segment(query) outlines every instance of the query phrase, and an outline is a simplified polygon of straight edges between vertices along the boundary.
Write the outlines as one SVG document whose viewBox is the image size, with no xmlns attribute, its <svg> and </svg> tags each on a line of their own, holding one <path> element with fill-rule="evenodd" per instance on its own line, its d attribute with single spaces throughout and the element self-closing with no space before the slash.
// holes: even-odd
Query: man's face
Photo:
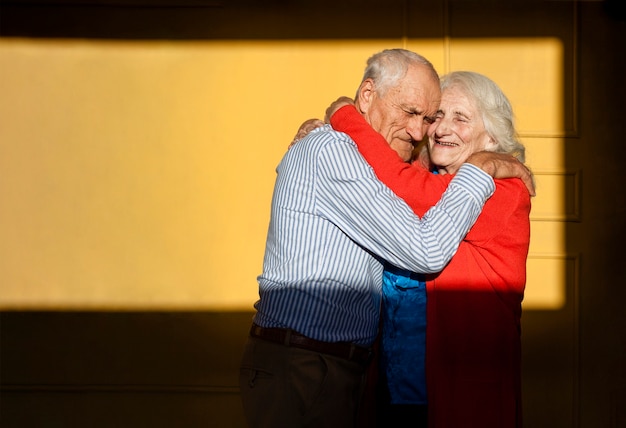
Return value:
<svg viewBox="0 0 626 428">
<path fill-rule="evenodd" d="M 423 138 L 438 109 L 441 96 L 439 83 L 423 65 L 409 67 L 406 75 L 396 87 L 389 88 L 381 98 L 371 81 L 370 86 L 366 85 L 361 88 L 358 100 L 358 106 L 366 119 L 375 130 L 381 134 L 404 161 L 409 161 L 412 157 L 414 148 Z"/>
</svg>

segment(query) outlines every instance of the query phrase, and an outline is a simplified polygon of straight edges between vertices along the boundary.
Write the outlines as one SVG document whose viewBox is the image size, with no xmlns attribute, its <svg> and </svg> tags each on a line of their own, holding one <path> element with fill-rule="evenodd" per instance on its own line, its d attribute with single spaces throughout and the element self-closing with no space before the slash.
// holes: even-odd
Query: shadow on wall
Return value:
<svg viewBox="0 0 626 428">
<path fill-rule="evenodd" d="M 7 428 L 54 427 L 197 427 L 204 426 L 236 428 L 245 426 L 239 397 L 238 372 L 240 357 L 250 327 L 252 312 L 1 312 L 0 317 L 0 426 Z"/>
<path fill-rule="evenodd" d="M 266 0 L 262 2 L 247 0 L 78 0 L 71 1 L 51 0 L 18 0 L 14 1 L 3 1 L 0 33 L 4 36 L 27 37 L 43 37 L 129 39 L 159 39 L 182 40 L 205 39 L 241 40 L 250 39 L 283 39 L 399 38 L 403 36 L 402 22 L 405 11 L 405 0 L 368 1 L 366 7 L 355 7 L 355 2 L 339 2 L 327 0 L 310 1 Z M 426 23 L 420 31 L 434 32 L 430 36 L 439 35 L 440 27 L 438 22 Z M 360 25 L 346 25 L 357 21 Z"/>
<path fill-rule="evenodd" d="M 383 0 L 366 2 L 366 7 L 355 7 L 355 2 L 339 2 L 328 0 L 290 2 L 286 0 L 267 0 L 261 3 L 251 0 L 55 0 L 12 0 L 2 2 L 2 13 L 0 17 L 0 37 L 82 38 L 107 39 L 157 39 L 180 40 L 230 39 L 234 40 L 257 39 L 369 39 L 413 37 L 442 37 L 440 19 L 421 19 L 420 25 L 407 28 L 397 23 L 404 22 L 406 14 L 417 13 L 424 16 L 438 16 L 443 13 L 444 4 L 453 5 L 467 0 L 448 0 L 444 2 L 408 2 L 404 0 Z M 608 16 L 617 21 L 626 20 L 626 4 L 621 0 L 601 0 Z M 530 10 L 529 6 L 551 7 L 550 2 L 534 1 L 502 3 L 499 7 L 518 9 L 520 13 Z M 491 36 L 528 36 L 528 30 L 508 26 L 497 30 L 503 33 Z M 428 6 L 428 15 L 425 14 L 424 6 Z M 352 21 L 360 25 L 349 25 Z"/>
<path fill-rule="evenodd" d="M 236 428 L 245 426 L 239 396 L 238 375 L 240 359 L 254 312 L 70 312 L 0 311 L 0 426 L 8 428 L 53 427 L 149 427 L 153 428 L 181 426 L 190 427 Z M 523 336 L 525 404 L 543 400 L 541 382 L 558 372 L 567 380 L 572 364 L 566 361 L 552 361 L 548 356 L 561 354 L 556 349 L 571 345 L 568 340 L 555 344 L 553 332 L 545 331 L 545 327 L 561 316 L 553 311 L 523 313 L 522 322 Z"/>
</svg>

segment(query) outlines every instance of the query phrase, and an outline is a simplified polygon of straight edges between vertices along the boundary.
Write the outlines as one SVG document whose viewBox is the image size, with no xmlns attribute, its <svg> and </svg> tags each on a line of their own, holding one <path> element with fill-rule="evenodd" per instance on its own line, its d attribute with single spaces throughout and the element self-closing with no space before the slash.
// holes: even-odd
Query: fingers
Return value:
<svg viewBox="0 0 626 428">
<path fill-rule="evenodd" d="M 532 173 L 529 168 L 513 156 L 506 154 L 483 151 L 472 154 L 466 162 L 471 163 L 480 168 L 495 179 L 517 178 L 521 179 L 528 189 L 530 195 L 535 197 L 535 186 Z"/>
<path fill-rule="evenodd" d="M 529 193 L 532 197 L 536 196 L 536 191 L 534 177 L 531 171 L 527 166 L 522 164 L 524 167 L 526 172 L 526 176 L 522 178 L 522 180 L 528 189 Z"/>
<path fill-rule="evenodd" d="M 324 125 L 324 122 L 319 119 L 309 119 L 301 125 L 289 146 L 289 148 L 293 146 L 296 142 L 300 140 L 313 130 L 319 127 Z"/>
<path fill-rule="evenodd" d="M 341 96 L 329 106 L 325 113 L 325 117 L 323 121 L 319 119 L 310 119 L 306 121 L 301 125 L 293 139 L 289 145 L 290 149 L 295 143 L 303 138 L 314 129 L 324 125 L 324 123 L 330 123 L 330 117 L 339 109 L 347 105 L 354 104 L 354 101 L 349 97 L 345 96 Z"/>
<path fill-rule="evenodd" d="M 334 113 L 342 107 L 349 105 L 354 104 L 353 99 L 346 96 L 341 96 L 328 107 L 326 111 L 324 120 L 326 123 L 330 123 L 330 119 Z"/>
<path fill-rule="evenodd" d="M 530 169 L 516 158 L 511 157 L 507 159 L 503 158 L 501 161 L 504 167 L 501 171 L 508 171 L 504 173 L 495 174 L 493 178 L 520 178 L 527 188 L 531 196 L 536 196 L 535 184 L 533 175 Z"/>
</svg>

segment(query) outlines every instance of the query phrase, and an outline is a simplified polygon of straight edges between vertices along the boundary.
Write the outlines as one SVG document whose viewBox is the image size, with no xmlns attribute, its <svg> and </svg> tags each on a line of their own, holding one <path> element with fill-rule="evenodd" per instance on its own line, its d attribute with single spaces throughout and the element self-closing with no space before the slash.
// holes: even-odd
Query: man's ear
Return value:
<svg viewBox="0 0 626 428">
<path fill-rule="evenodd" d="M 355 101 L 355 106 L 361 113 L 366 114 L 370 107 L 372 100 L 374 96 L 374 82 L 368 78 L 362 82 L 360 86 L 358 91 L 357 98 Z"/>
</svg>

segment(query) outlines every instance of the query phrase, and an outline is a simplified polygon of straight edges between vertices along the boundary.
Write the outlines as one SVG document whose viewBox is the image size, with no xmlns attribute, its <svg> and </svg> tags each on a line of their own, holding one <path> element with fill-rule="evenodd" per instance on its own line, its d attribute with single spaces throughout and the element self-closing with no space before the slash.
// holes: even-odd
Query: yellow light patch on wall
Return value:
<svg viewBox="0 0 626 428">
<path fill-rule="evenodd" d="M 556 254 L 552 255 L 538 255 L 530 256 L 528 260 L 528 284 L 523 303 L 524 310 L 558 310 L 563 308 L 568 304 L 573 305 L 575 296 L 574 285 L 578 279 L 577 262 L 577 257 Z M 571 284 L 570 288 L 566 284 Z"/>
<path fill-rule="evenodd" d="M 3 122 L 0 131 L 0 198 L 4 206 L 0 213 L 0 308 L 101 308 L 120 309 L 155 308 L 251 308 L 257 294 L 256 276 L 260 273 L 276 166 L 301 122 L 311 117 L 322 117 L 327 106 L 340 95 L 354 95 L 369 55 L 384 48 L 402 46 L 401 40 L 321 42 L 163 42 L 55 41 L 7 39 L 0 41 L 0 116 Z"/>
<path fill-rule="evenodd" d="M 523 308 L 529 310 L 559 309 L 565 304 L 568 287 L 568 280 L 575 278 L 564 270 L 566 269 L 572 271 L 567 263 L 567 258 L 564 251 L 565 243 L 564 223 L 545 221 L 532 221 L 531 226 L 531 238 L 530 249 L 527 264 L 527 280 Z"/>
<path fill-rule="evenodd" d="M 580 173 L 577 171 L 539 171 L 535 174 L 537 185 L 539 190 L 536 197 L 532 201 L 532 205 L 531 220 L 555 220 L 564 221 L 571 220 L 573 221 L 580 220 L 580 209 L 579 205 L 580 197 Z"/>
<path fill-rule="evenodd" d="M 566 171 L 566 162 L 564 154 L 568 143 L 567 139 L 558 137 L 552 138 L 528 137 L 523 137 L 522 140 L 526 148 L 526 163 L 534 172 L 539 173 L 547 171 Z"/>
<path fill-rule="evenodd" d="M 562 115 L 559 44 L 551 39 L 489 41 L 453 40 L 447 48 L 442 40 L 411 40 L 240 42 L 161 42 L 0 40 L 0 115 L 3 121 L 0 131 L 0 197 L 3 202 L 0 219 L 0 308 L 161 309 L 250 309 L 257 295 L 256 276 L 260 273 L 276 166 L 302 120 L 322 116 L 329 103 L 341 95 L 354 96 L 368 56 L 384 48 L 406 46 L 428 57 L 441 73 L 449 56 L 450 67 L 479 70 L 496 80 L 511 98 L 529 149 L 529 164 L 538 171 L 539 193 L 533 215 L 548 212 L 567 216 L 572 207 L 558 200 L 570 189 L 569 174 L 546 176 L 545 171 L 560 171 L 562 142 L 559 138 L 536 139 L 534 133 L 560 134 L 564 127 L 557 122 Z M 561 222 L 533 222 L 531 254 L 563 252 Z M 526 309 L 542 299 L 536 263 L 529 263 Z"/>
<path fill-rule="evenodd" d="M 525 135 L 561 135 L 571 127 L 564 116 L 563 97 L 564 70 L 562 41 L 555 38 L 501 38 L 497 39 L 452 39 L 450 43 L 449 70 L 469 70 L 484 73 L 498 84 L 511 101 L 516 114 L 518 130 Z"/>
</svg>

